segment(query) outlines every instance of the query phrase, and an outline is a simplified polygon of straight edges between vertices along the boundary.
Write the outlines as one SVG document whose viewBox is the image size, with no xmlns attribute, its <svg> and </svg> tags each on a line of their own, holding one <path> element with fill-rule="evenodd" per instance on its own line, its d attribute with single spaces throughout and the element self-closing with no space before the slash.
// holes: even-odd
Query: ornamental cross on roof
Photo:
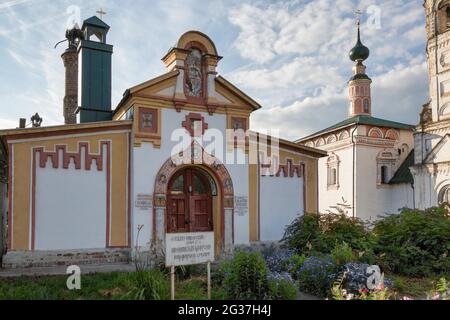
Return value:
<svg viewBox="0 0 450 320">
<path fill-rule="evenodd" d="M 108 14 L 101 8 L 95 12 L 99 15 L 100 15 L 100 19 L 103 20 L 103 15 L 104 15 Z"/>
<path fill-rule="evenodd" d="M 355 13 L 356 17 L 358 27 L 360 25 L 362 13 L 361 10 L 357 9 Z"/>
</svg>

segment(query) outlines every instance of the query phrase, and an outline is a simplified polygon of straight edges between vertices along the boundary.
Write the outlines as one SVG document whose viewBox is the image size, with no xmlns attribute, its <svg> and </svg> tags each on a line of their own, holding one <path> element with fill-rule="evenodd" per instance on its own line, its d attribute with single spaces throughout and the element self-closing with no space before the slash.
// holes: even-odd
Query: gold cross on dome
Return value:
<svg viewBox="0 0 450 320">
<path fill-rule="evenodd" d="M 103 20 L 103 15 L 104 15 L 108 14 L 101 8 L 95 12 L 100 15 L 100 19 Z"/>
<path fill-rule="evenodd" d="M 361 10 L 357 9 L 355 13 L 357 21 L 357 25 L 360 25 L 361 18 L 362 14 Z"/>
</svg>

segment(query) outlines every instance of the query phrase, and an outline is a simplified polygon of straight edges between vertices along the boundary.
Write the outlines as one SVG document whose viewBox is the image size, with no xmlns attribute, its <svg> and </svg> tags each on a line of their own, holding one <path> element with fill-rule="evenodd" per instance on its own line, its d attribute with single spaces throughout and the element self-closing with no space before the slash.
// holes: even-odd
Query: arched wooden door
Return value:
<svg viewBox="0 0 450 320">
<path fill-rule="evenodd" d="M 212 194 L 210 185 L 208 179 L 203 172 L 195 168 L 186 168 L 175 174 L 169 183 L 168 193 L 167 224 L 167 233 L 198 232 L 213 231 L 212 200 Z"/>
</svg>

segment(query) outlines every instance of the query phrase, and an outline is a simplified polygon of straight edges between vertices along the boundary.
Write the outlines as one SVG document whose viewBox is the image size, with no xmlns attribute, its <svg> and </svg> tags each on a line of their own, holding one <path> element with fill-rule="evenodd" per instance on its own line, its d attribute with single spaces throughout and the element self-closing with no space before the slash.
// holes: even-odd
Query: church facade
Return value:
<svg viewBox="0 0 450 320">
<path fill-rule="evenodd" d="M 378 118 L 372 116 L 373 109 L 371 95 L 371 79 L 366 73 L 366 67 L 363 63 L 369 56 L 370 50 L 361 43 L 360 28 L 358 21 L 358 33 L 356 46 L 350 51 L 349 57 L 356 64 L 353 68 L 353 74 L 348 83 L 349 106 L 348 118 L 328 128 L 297 141 L 300 144 L 321 149 L 328 153 L 328 157 L 319 159 L 319 212 L 324 213 L 331 211 L 336 212 L 336 205 L 340 205 L 351 216 L 368 221 L 374 220 L 384 214 L 397 213 L 402 207 L 414 208 L 414 181 L 408 167 L 414 164 L 414 126 Z"/>
<path fill-rule="evenodd" d="M 420 115 L 420 123 L 415 126 L 372 117 L 371 85 L 372 81 L 366 73 L 366 68 L 363 63 L 369 56 L 370 50 L 361 43 L 359 23 L 357 44 L 350 52 L 350 59 L 355 62 L 352 76 L 348 83 L 349 105 L 348 118 L 328 128 L 296 141 L 300 144 L 321 149 L 328 153 L 328 157 L 319 159 L 319 212 L 335 211 L 336 204 L 345 204 L 349 215 L 366 220 L 376 220 L 380 215 L 397 213 L 401 208 L 410 208 L 425 209 L 450 202 L 450 47 L 450 1 L 425 0 L 424 5 L 426 18 L 427 52 L 430 100 L 424 105 Z"/>
<path fill-rule="evenodd" d="M 68 30 L 67 35 L 69 46 L 62 56 L 66 70 L 66 95 L 64 99 L 65 126 L 24 128 L 0 131 L 8 168 L 8 192 L 3 193 L 2 203 L 6 205 L 2 213 L 5 244 L 3 259 L 3 267 L 45 266 L 57 263 L 81 263 L 126 261 L 134 249 L 149 250 L 153 245 L 162 249 L 166 233 L 214 231 L 215 251 L 218 256 L 231 253 L 236 245 L 247 245 L 253 242 L 279 241 L 284 233 L 284 228 L 300 214 L 318 211 L 318 159 L 327 155 L 324 151 L 250 131 L 250 114 L 260 108 L 259 104 L 217 73 L 217 67 L 221 59 L 213 42 L 205 35 L 196 31 L 186 32 L 163 58 L 167 73 L 126 90 L 120 103 L 111 110 L 111 68 L 113 48 L 106 40 L 109 27 L 96 16 L 85 21 L 81 29 Z"/>
</svg>

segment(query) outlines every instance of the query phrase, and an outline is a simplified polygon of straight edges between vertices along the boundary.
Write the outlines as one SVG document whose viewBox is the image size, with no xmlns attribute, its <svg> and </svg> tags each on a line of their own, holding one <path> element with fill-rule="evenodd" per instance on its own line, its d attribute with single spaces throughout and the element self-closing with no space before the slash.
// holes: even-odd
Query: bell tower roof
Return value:
<svg viewBox="0 0 450 320">
<path fill-rule="evenodd" d="M 96 16 L 93 16 L 85 20 L 84 21 L 82 27 L 83 30 L 86 26 L 98 27 L 97 28 L 109 30 L 110 28 L 110 26 L 106 24 L 106 23 Z"/>
</svg>

